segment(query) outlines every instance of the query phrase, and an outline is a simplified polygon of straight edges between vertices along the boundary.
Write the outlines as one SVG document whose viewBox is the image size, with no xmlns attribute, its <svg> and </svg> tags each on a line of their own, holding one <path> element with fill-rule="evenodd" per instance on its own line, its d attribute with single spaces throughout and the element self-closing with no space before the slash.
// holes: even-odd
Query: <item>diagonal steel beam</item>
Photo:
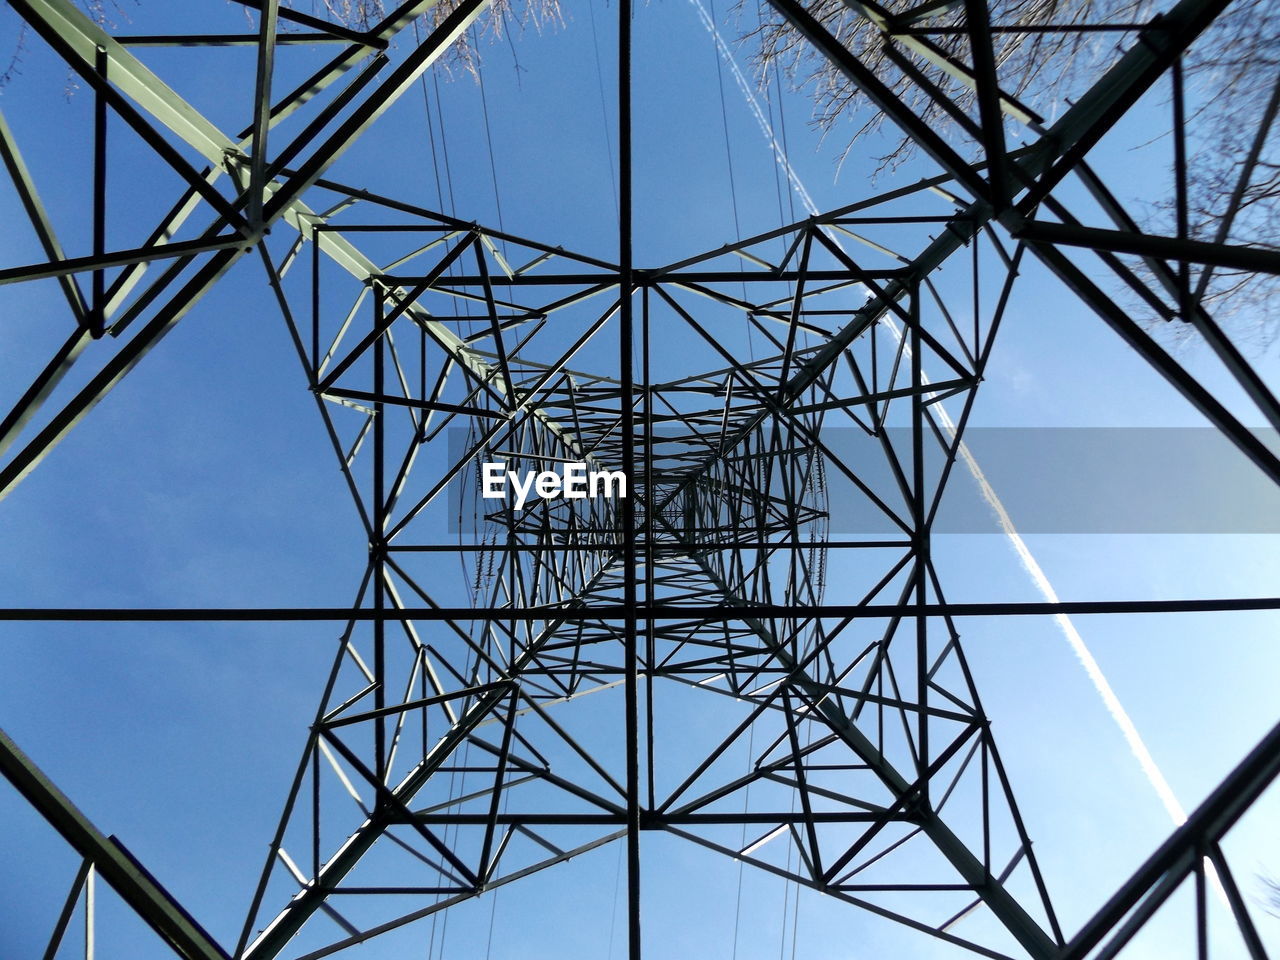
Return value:
<svg viewBox="0 0 1280 960">
<path fill-rule="evenodd" d="M 41 31 L 50 35 L 85 69 L 96 64 L 103 49 L 112 81 L 164 126 L 218 166 L 239 152 L 239 146 L 144 67 L 132 54 L 66 0 L 13 0 L 13 6 Z M 0 499 L 27 476 L 66 434 L 132 369 L 242 255 L 252 249 L 253 237 L 243 244 L 215 251 L 197 271 L 103 367 L 0 472 Z M 341 124 L 304 164 L 302 170 L 264 187 L 265 224 L 282 217 L 301 230 L 319 219 L 299 197 L 393 101 L 455 41 L 489 1 L 463 0 L 420 47 Z M 83 344 L 46 370 L 9 420 L 26 422 L 31 418 Z M 404 4 L 383 24 L 399 24 L 400 30 L 431 3 Z M 161 289 L 197 260 L 199 253 L 178 258 L 153 289 Z M 337 243 L 357 274 L 371 275 L 372 262 Z"/>
<path fill-rule="evenodd" d="M 241 955 L 240 960 L 268 960 L 277 956 L 323 903 L 328 892 L 348 874 L 395 821 L 391 804 L 382 804 L 370 815 L 325 863 L 319 873 L 249 945 Z M 495 711 L 509 694 L 509 683 L 480 694 L 442 739 L 390 792 L 392 803 L 401 807 L 410 803 L 435 772 L 470 735 L 479 724 Z M 552 620 L 522 652 L 507 671 L 510 682 L 515 682 L 524 668 L 534 663 L 543 648 L 555 635 L 564 621 Z M 580 604 L 602 578 L 607 568 L 602 566 L 584 587 L 580 596 L 570 602 Z M 544 617 L 555 616 L 550 611 Z"/>
<path fill-rule="evenodd" d="M 879 749 L 832 700 L 827 689 L 810 678 L 761 618 L 746 615 L 750 605 L 732 591 L 700 554 L 692 554 L 702 573 L 725 597 L 744 609 L 741 618 L 788 671 L 789 681 L 816 705 L 827 724 L 884 783 L 899 798 L 910 797 L 915 792 L 912 782 L 895 768 Z M 917 809 L 920 827 L 940 852 L 989 907 L 992 913 L 1034 959 L 1047 960 L 1057 954 L 1059 947 L 1025 909 L 989 872 L 983 864 L 930 806 L 922 803 Z"/>
<path fill-rule="evenodd" d="M 29 170 L 26 165 L 4 114 L 0 111 L 0 158 L 8 172 L 47 258 L 51 261 L 63 260 L 64 254 Z M 70 308 L 78 323 L 82 325 L 86 324 L 88 309 L 83 296 L 74 278 L 69 276 L 60 276 L 59 281 Z"/>
<path fill-rule="evenodd" d="M 1156 906 L 1171 894 L 1179 882 L 1191 874 L 1208 849 L 1216 845 L 1245 812 L 1280 775 L 1280 726 L 1275 726 L 1227 776 L 1206 799 L 1085 925 L 1063 950 L 1060 960 L 1084 960 L 1132 910 L 1139 909 L 1151 898 L 1159 896 Z"/>
<path fill-rule="evenodd" d="M 1025 218 L 1160 77 L 1225 8 L 1229 0 L 1182 0 L 1141 32 L 1131 48 L 1028 149 L 1020 152 L 1012 167 L 1034 184 L 1015 205 L 998 216 L 1000 222 L 1015 234 L 1026 225 Z M 1144 331 L 1113 304 L 1073 264 L 1047 243 L 1032 244 L 1032 251 L 1170 382 L 1180 393 L 1269 477 L 1280 484 L 1280 461 L 1244 424 L 1204 389 Z M 856 338 L 907 293 L 910 285 L 906 280 L 890 282 L 794 376 L 789 394 L 794 400 Z M 971 189 L 976 198 L 904 272 L 918 278 L 930 273 L 997 216 L 981 189 Z M 818 49 L 858 83 L 867 71 L 797 0 L 769 0 L 803 32 L 820 38 Z M 888 115 L 942 163 L 946 172 L 968 187 L 977 175 L 974 167 L 945 152 L 931 150 L 935 135 L 920 131 L 918 118 L 899 104 Z"/>
<path fill-rule="evenodd" d="M 0 771 L 29 802 L 97 872 L 144 921 L 184 960 L 229 960 L 228 955 L 190 915 L 116 842 L 99 831 L 23 752 L 4 731 L 0 731 Z"/>
</svg>

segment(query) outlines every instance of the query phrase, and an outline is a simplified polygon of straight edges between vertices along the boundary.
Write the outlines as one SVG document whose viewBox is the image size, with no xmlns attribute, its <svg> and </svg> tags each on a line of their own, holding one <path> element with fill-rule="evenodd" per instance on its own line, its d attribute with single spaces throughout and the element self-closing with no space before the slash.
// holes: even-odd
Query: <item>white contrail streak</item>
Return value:
<svg viewBox="0 0 1280 960">
<path fill-rule="evenodd" d="M 753 88 L 748 82 L 732 53 L 701 0 L 689 0 L 695 8 L 704 27 L 712 37 L 720 55 L 732 73 L 736 83 L 770 147 L 776 163 L 786 174 L 789 183 L 811 215 L 819 213 L 817 207 L 807 189 L 792 167 L 785 151 L 778 141 L 773 127 L 761 106 Z"/>
<path fill-rule="evenodd" d="M 1055 620 L 1170 818 L 1177 827 L 1187 820 L 1186 813 L 1088 646 L 1068 615 L 1056 614 Z M 733 76 L 772 151 L 776 163 L 784 171 L 791 186 L 811 216 L 816 216 L 819 211 L 807 189 L 793 168 L 752 88 L 701 0 L 690 0 Z M 1034 585 L 1047 602 L 1061 602 L 1049 579 L 1016 528 L 1004 505 L 967 445 L 962 441 L 957 448 L 959 456 L 978 485 L 983 497 L 994 512 L 1001 530 L 1006 536 Z M 954 438 L 957 432 L 955 423 L 941 402 L 934 402 L 944 429 Z M 883 321 L 899 343 L 904 335 L 890 317 Z M 925 384 L 930 382 L 927 375 L 921 374 Z"/>
<path fill-rule="evenodd" d="M 1140 734 L 1072 620 L 1066 613 L 1055 614 L 1055 620 L 1086 673 L 1175 826 L 1181 826 L 1188 818 L 1185 811 L 1144 742 Z M 1014 524 L 1004 505 L 966 443 L 961 441 L 956 449 L 978 486 L 984 499 L 994 512 L 1000 529 L 1006 536 L 1032 581 L 1046 601 L 1056 604 L 1060 601 L 1055 589 Z M 934 405 L 944 429 L 954 439 L 957 434 L 957 427 L 941 401 Z M 903 336 L 891 318 L 886 318 L 887 325 L 900 342 Z M 930 383 L 928 376 L 922 372 L 923 383 Z M 911 348 L 908 344 L 905 349 L 909 355 Z"/>
<path fill-rule="evenodd" d="M 1054 616 L 1063 634 L 1121 732 L 1126 742 L 1174 824 L 1180 826 L 1188 819 L 1185 811 L 1145 744 L 1139 732 L 1070 617 L 1060 613 Z M 1046 575 L 1012 522 L 1003 505 L 967 446 L 962 442 L 959 447 L 960 455 L 982 491 L 983 497 L 995 512 L 1000 526 L 1036 587 L 1047 601 L 1057 603 L 1059 598 Z M 954 429 L 941 404 L 937 403 L 947 431 L 954 435 Z"/>
</svg>

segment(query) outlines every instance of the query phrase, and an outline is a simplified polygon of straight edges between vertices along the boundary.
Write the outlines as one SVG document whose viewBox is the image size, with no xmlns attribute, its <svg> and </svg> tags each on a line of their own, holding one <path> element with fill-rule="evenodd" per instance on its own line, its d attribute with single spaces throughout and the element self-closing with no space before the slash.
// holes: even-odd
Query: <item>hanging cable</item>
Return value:
<svg viewBox="0 0 1280 960">
<path fill-rule="evenodd" d="M 773 64 L 774 80 L 774 85 L 778 93 L 778 106 L 779 128 L 781 135 L 781 155 L 787 171 L 790 176 L 795 177 L 795 185 L 803 191 L 803 186 L 792 170 L 789 160 L 789 146 L 785 118 L 785 109 L 783 101 L 783 89 L 778 65 L 776 59 Z M 795 200 L 795 192 L 788 189 L 788 222 L 794 223 L 796 219 Z M 807 197 L 807 190 L 803 193 Z"/>
<path fill-rule="evenodd" d="M 451 217 L 455 217 L 457 209 L 452 174 L 450 156 L 444 119 L 443 102 L 440 91 L 438 71 L 432 70 L 432 77 L 437 107 L 436 115 L 440 130 L 440 139 L 449 203 L 447 212 Z M 458 303 L 456 298 L 451 298 L 455 318 L 459 315 Z M 454 276 L 456 263 L 449 266 L 448 275 Z M 468 336 L 472 333 L 472 324 L 468 320 Z"/>
<path fill-rule="evenodd" d="M 594 3 L 588 1 L 588 6 L 593 42 L 596 73 L 601 107 L 601 113 L 608 160 L 609 175 L 616 217 L 620 215 L 618 192 L 611 132 L 601 66 L 600 48 L 594 13 Z"/>
<path fill-rule="evenodd" d="M 740 857 L 737 861 L 738 868 L 737 887 L 731 960 L 737 960 L 742 900 L 744 862 Z M 749 810 L 750 781 L 744 789 L 744 798 L 743 805 L 744 821 L 742 825 L 740 850 L 744 850 L 747 846 L 747 825 L 745 815 Z M 755 726 L 753 722 L 748 728 L 747 772 L 749 776 L 753 765 L 754 749 L 754 732 Z"/>
<path fill-rule="evenodd" d="M 722 127 L 733 215 L 735 241 L 742 239 L 734 168 L 728 124 L 728 113 L 724 85 L 722 56 L 718 44 L 713 44 L 713 52 L 715 57 Z M 709 16 L 714 29 L 718 32 L 718 28 L 714 28 L 716 14 L 714 0 L 709 0 Z"/>
<path fill-rule="evenodd" d="M 476 32 L 473 26 L 472 31 L 472 41 L 477 50 L 476 74 L 478 79 L 481 97 L 482 113 L 485 130 L 492 184 L 497 215 L 499 230 L 505 233 L 505 227 L 500 193 L 496 168 L 496 158 L 493 144 L 492 131 L 487 103 L 487 97 L 483 66 L 478 50 L 478 41 Z M 506 252 L 506 243 L 504 239 L 503 243 L 504 255 Z"/>
<path fill-rule="evenodd" d="M 794 891 L 791 926 L 791 960 L 796 960 L 798 939 L 798 915 L 802 888 L 797 884 Z M 813 743 L 814 725 L 811 721 L 806 721 L 805 755 L 808 756 Z M 795 799 L 793 794 L 792 803 L 793 812 Z M 801 761 L 797 759 L 797 765 Z M 784 930 L 785 928 L 785 916 L 784 918 Z"/>
<path fill-rule="evenodd" d="M 798 933 L 798 915 L 800 900 L 800 889 L 797 888 L 793 902 L 791 951 L 790 960 L 796 960 L 797 953 Z"/>
<path fill-rule="evenodd" d="M 608 951 L 606 960 L 612 960 L 615 940 L 616 924 L 620 903 L 620 888 L 622 868 L 622 852 L 625 844 L 619 842 L 615 844 L 618 849 L 615 872 L 615 885 L 613 899 L 613 908 L 611 914 Z"/>
<path fill-rule="evenodd" d="M 435 132 L 425 73 L 419 79 L 427 122 L 428 134 L 436 193 L 436 210 L 443 210 L 443 194 L 436 143 Z M 421 39 L 418 19 L 414 19 L 413 26 L 416 44 L 421 45 Z"/>
<path fill-rule="evenodd" d="M 1057 614 L 1054 619 L 1143 772 L 1176 827 L 1186 821 L 1185 811 L 1127 712 L 1068 614 Z M 1056 591 L 1009 516 L 1002 502 L 967 445 L 962 440 L 956 444 L 956 451 L 980 489 L 984 499 L 997 515 L 999 526 L 1017 555 L 1024 569 L 1043 598 L 1050 603 L 1059 603 Z M 741 79 L 741 72 L 730 53 L 728 60 L 745 98 L 755 113 L 774 155 L 810 215 L 815 217 L 819 211 L 803 183 L 792 168 L 771 127 L 759 109 L 754 95 Z M 958 439 L 958 429 L 941 400 L 932 403 L 944 430 L 952 440 Z M 900 343 L 904 335 L 890 316 L 885 316 L 881 321 Z M 925 385 L 931 382 L 927 375 L 922 378 Z M 700 8 L 701 0 L 689 0 Z M 785 112 L 780 109 L 780 115 L 784 120 Z M 832 238 L 839 245 L 839 237 Z"/>
<path fill-rule="evenodd" d="M 485 960 L 491 960 L 494 931 L 496 926 L 496 911 L 501 885 L 492 890 L 491 894 L 492 898 L 486 947 Z M 500 770 L 498 776 L 499 789 L 502 789 L 502 813 L 504 817 L 508 812 L 510 792 L 502 788 L 505 783 L 505 770 Z M 496 872 L 496 864 L 490 864 L 489 869 Z M 513 714 L 510 722 L 514 725 L 515 719 Z"/>
<path fill-rule="evenodd" d="M 784 206 L 782 181 L 779 164 L 773 162 L 771 166 L 773 174 L 779 226 L 783 226 L 793 221 L 788 218 Z M 776 79 L 772 82 L 772 92 L 769 86 L 770 82 L 766 73 L 766 100 L 768 108 L 768 119 L 771 127 L 775 126 L 774 116 L 775 100 L 780 101 L 781 91 L 777 84 Z M 787 247 L 787 239 L 781 235 L 778 239 L 780 249 L 784 255 Z M 786 193 L 790 194 L 789 187 Z M 781 106 L 780 102 L 776 105 Z"/>
<path fill-rule="evenodd" d="M 446 129 L 444 121 L 443 101 L 441 96 L 438 71 L 431 71 L 437 108 L 436 117 L 440 128 L 441 140 L 441 149 L 445 173 L 449 206 L 446 212 L 451 216 L 456 216 L 456 204 Z"/>
<path fill-rule="evenodd" d="M 781 140 L 781 156 L 786 159 L 787 169 L 791 169 L 789 161 L 790 152 L 785 117 L 785 107 L 781 79 L 777 59 L 773 60 L 774 85 L 778 94 L 778 117 Z M 796 222 L 795 191 L 787 190 L 788 205 L 787 224 Z M 807 330 L 801 330 L 801 342 L 804 349 L 810 345 L 810 339 Z"/>
<path fill-rule="evenodd" d="M 720 105 L 720 111 L 732 210 L 735 242 L 742 239 L 738 198 L 728 122 L 728 113 L 724 87 L 722 43 L 716 19 L 714 0 L 709 0 L 710 10 L 704 9 L 700 2 L 693 3 L 704 26 L 712 37 Z M 746 328 L 750 360 L 754 361 L 755 355 L 752 327 L 749 316 Z M 745 279 L 741 283 L 742 301 L 748 301 Z M 745 265 L 739 257 L 739 273 L 745 273 Z"/>
<path fill-rule="evenodd" d="M 779 946 L 779 960 L 784 960 L 785 954 L 787 917 L 790 900 L 791 889 L 793 885 L 791 881 L 783 879 L 784 897 L 782 908 L 782 928 Z M 786 865 L 786 871 L 790 873 L 792 866 L 792 859 L 795 848 L 795 838 L 789 834 Z M 795 808 L 794 790 L 792 796 L 791 811 L 793 815 Z"/>
<path fill-rule="evenodd" d="M 463 581 L 467 586 L 471 606 L 475 608 L 481 589 L 483 551 L 475 551 L 475 565 L 474 580 L 470 579 L 465 550 L 459 549 L 458 558 L 463 577 Z M 480 473 L 478 468 L 467 473 L 474 479 L 472 493 L 472 534 L 480 532 L 480 507 L 481 485 Z M 460 549 L 464 544 L 465 490 L 459 480 L 460 496 L 458 510 L 458 542 Z M 471 449 L 475 441 L 475 425 L 473 420 L 468 424 L 467 435 L 464 440 L 464 449 Z"/>
</svg>

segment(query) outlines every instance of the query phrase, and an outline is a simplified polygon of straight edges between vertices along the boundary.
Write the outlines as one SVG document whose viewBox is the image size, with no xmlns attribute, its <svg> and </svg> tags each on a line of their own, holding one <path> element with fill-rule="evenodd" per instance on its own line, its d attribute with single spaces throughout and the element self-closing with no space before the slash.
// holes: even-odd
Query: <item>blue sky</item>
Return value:
<svg viewBox="0 0 1280 960">
<path fill-rule="evenodd" d="M 244 260 L 0 508 L 5 606 L 341 605 L 354 596 L 365 561 L 362 533 L 258 263 Z M 334 651 L 334 625 L 6 625 L 0 723 L 106 832 L 118 834 L 224 943 L 233 940 Z M 965 622 L 966 648 L 1057 907 L 1071 931 L 1169 832 L 1168 818 L 1052 621 Z M 490 135 L 480 118 L 480 88 L 465 74 L 439 80 L 457 216 L 497 225 L 488 136 L 506 230 L 608 258 L 617 240 L 606 140 L 588 8 L 568 4 L 565 25 L 516 37 L 517 72 L 506 42 L 482 46 Z M 1275 614 L 1081 618 L 1079 627 L 1184 805 L 1191 808 L 1274 722 Z M 664 263 L 735 238 L 715 49 L 689 0 L 662 0 L 639 7 L 636 20 L 637 262 Z M 975 426 L 1200 426 L 1197 414 L 1038 266 L 1022 276 L 975 411 Z M 1268 595 L 1280 571 L 1274 536 L 1034 535 L 1027 541 L 1064 599 Z M 459 909 L 447 941 L 449 957 L 622 956 L 615 846 Z M 86 95 L 63 98 L 63 70 L 32 40 L 20 75 L 0 97 L 69 250 L 83 247 Z M 668 837 L 647 837 L 646 934 L 654 955 L 731 956 L 738 867 Z M 335 178 L 431 206 L 437 199 L 420 93 L 411 91 L 335 168 Z M 52 916 L 75 867 L 74 858 L 9 794 L 0 794 L 0 816 L 20 827 L 2 840 L 30 871 L 0 870 L 0 938 L 26 938 L 18 918 Z M 818 137 L 804 96 L 782 96 L 791 162 L 823 210 L 872 192 L 870 150 L 853 154 L 834 183 L 841 136 Z M 936 558 L 951 600 L 1039 599 L 1002 536 L 939 536 Z M 724 114 L 743 234 L 781 223 L 775 162 L 727 69 Z M 800 896 L 797 956 L 874 957 L 904 942 L 946 957 L 894 927 L 806 892 Z M 69 319 L 51 284 L 0 288 L 6 318 L 0 375 L 6 400 Z M 145 59 L 227 131 L 241 125 L 252 77 L 247 53 L 238 75 L 151 50 Z M 771 957 L 791 934 L 780 918 L 794 902 L 776 879 L 743 873 L 736 956 Z M 1136 193 L 1165 168 L 1168 143 L 1149 144 L 1159 95 L 1137 121 L 1110 139 L 1097 158 L 1105 174 Z M 1274 789 L 1246 819 L 1228 845 L 1246 892 L 1257 893 L 1256 873 L 1280 873 Z M 121 238 L 147 228 L 174 193 L 172 178 L 142 167 L 111 182 Z M 612 117 L 612 7 L 595 8 L 608 116 Z M 144 1 L 123 30 L 163 29 L 190 14 Z M 365 953 L 426 955 L 426 921 Z M 1184 361 L 1225 397 L 1237 399 L 1202 347 L 1187 346 Z M 7 264 L 37 260 L 32 239 L 16 229 L 3 238 Z M 1173 956 L 1184 939 L 1175 926 L 1156 928 L 1149 955 Z M 1255 350 L 1260 369 L 1275 382 L 1277 350 Z M 208 3 L 209 16 L 242 30 L 225 4 Z M 841 568 L 833 561 L 826 598 L 840 600 Z M 914 160 L 883 188 L 929 171 Z M 458 590 L 452 563 L 440 571 L 442 594 Z M 0 208 L 12 223 L 21 213 L 6 188 Z M 1261 918 L 1271 943 L 1280 939 L 1280 920 Z M 16 18 L 5 12 L 0 37 L 13 37 Z"/>
</svg>

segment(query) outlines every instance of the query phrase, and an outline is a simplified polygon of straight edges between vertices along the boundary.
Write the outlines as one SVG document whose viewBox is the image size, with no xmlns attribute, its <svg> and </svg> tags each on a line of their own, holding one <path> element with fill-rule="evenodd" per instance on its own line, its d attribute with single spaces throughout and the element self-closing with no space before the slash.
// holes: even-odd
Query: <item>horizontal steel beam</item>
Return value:
<svg viewBox="0 0 1280 960">
<path fill-rule="evenodd" d="M 749 811 L 718 813 L 693 813 L 641 811 L 641 829 L 660 830 L 675 825 L 720 825 L 804 823 L 878 823 L 884 821 L 914 822 L 916 816 L 904 811 L 837 811 L 815 811 L 807 813 L 800 811 Z M 556 825 L 625 824 L 625 813 L 612 814 L 562 813 L 499 813 L 491 816 L 486 813 L 467 814 L 423 813 L 411 817 L 416 822 L 434 825 Z"/>
<path fill-rule="evenodd" d="M 832 269 L 788 270 L 756 269 L 653 272 L 638 268 L 633 273 L 634 287 L 641 288 L 657 284 L 714 283 L 824 281 L 855 281 L 863 279 L 896 279 L 904 276 L 904 269 Z M 575 274 L 497 274 L 486 277 L 475 275 L 451 276 L 437 281 L 433 286 L 440 288 L 482 285 L 487 282 L 497 286 L 530 286 L 585 285 L 605 283 L 618 284 L 618 276 L 604 273 L 579 273 Z M 394 274 L 378 277 L 383 281 L 407 286 L 424 281 L 424 277 Z"/>
<path fill-rule="evenodd" d="M 1280 252 L 1252 247 L 1160 236 L 1141 233 L 1032 220 L 1010 232 L 1017 238 L 1038 242 L 1048 242 L 1175 261 L 1185 261 L 1263 273 L 1280 274 Z"/>
<path fill-rule="evenodd" d="M 1236 598 L 1112 601 L 915 603 L 851 605 L 761 604 L 736 606 L 706 605 L 639 604 L 634 610 L 641 619 L 718 622 L 754 618 L 896 618 L 913 616 L 942 617 L 1185 613 L 1280 610 L 1280 597 Z M 589 621 L 623 619 L 630 615 L 627 607 L 618 603 L 594 606 L 519 608 L 426 607 L 383 610 L 318 607 L 166 608 L 0 608 L 0 621 L 49 622 L 279 622 L 456 620 L 461 621 Z"/>
</svg>

